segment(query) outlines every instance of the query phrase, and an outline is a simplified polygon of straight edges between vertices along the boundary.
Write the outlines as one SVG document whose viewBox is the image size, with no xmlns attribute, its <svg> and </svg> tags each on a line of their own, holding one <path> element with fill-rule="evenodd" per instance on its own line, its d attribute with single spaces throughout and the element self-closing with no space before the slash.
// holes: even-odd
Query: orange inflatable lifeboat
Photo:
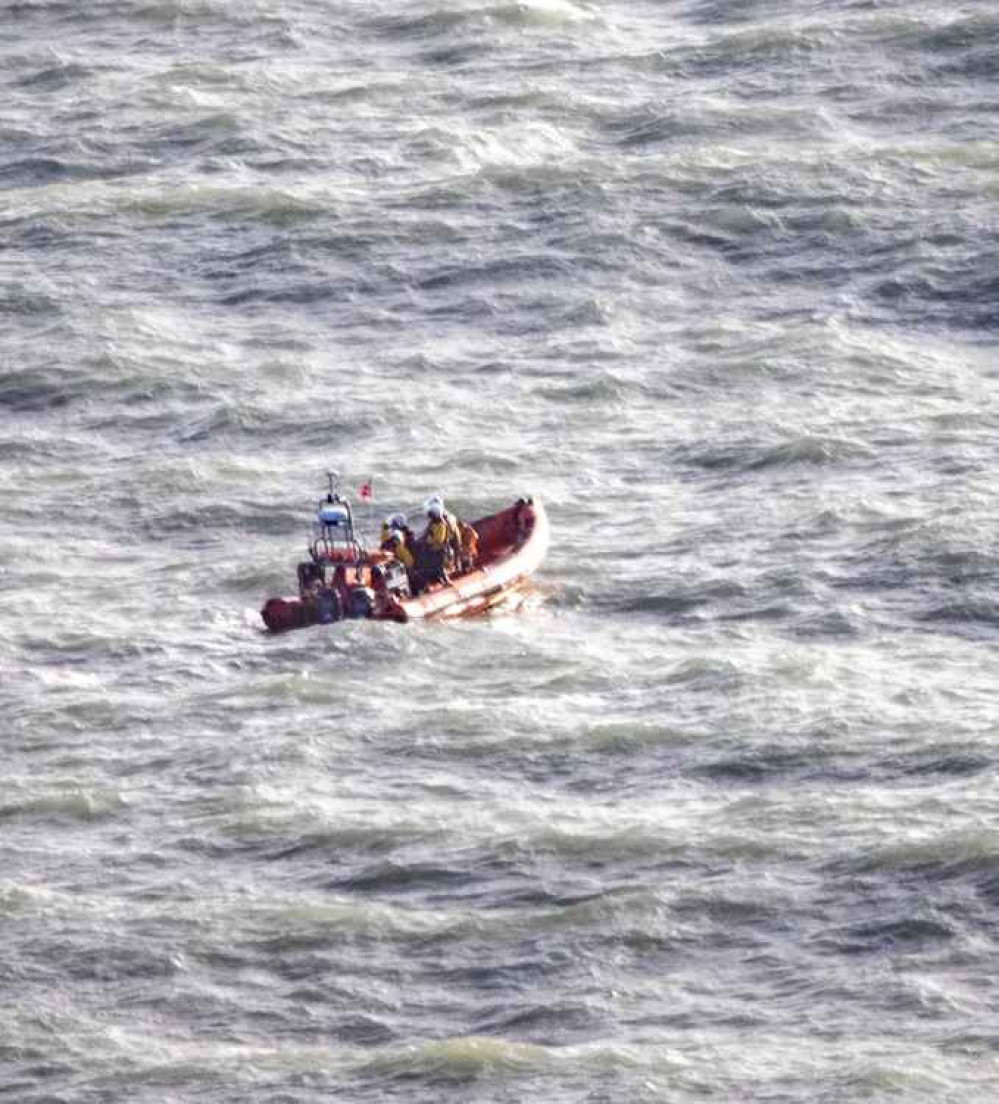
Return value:
<svg viewBox="0 0 999 1104">
<path fill-rule="evenodd" d="M 354 617 L 403 622 L 422 619 L 478 616 L 498 607 L 520 605 L 530 588 L 530 579 L 544 559 L 549 543 L 549 524 L 542 504 L 538 498 L 519 498 L 511 505 L 471 523 L 478 540 L 474 559 L 460 570 L 423 574 L 418 541 L 415 567 L 409 570 L 387 551 L 364 549 L 356 535 L 350 504 L 336 493 L 331 480 L 331 490 L 317 512 L 319 534 L 309 545 L 310 559 L 298 565 L 298 596 L 268 598 L 260 612 L 267 629 L 275 633 Z"/>
</svg>

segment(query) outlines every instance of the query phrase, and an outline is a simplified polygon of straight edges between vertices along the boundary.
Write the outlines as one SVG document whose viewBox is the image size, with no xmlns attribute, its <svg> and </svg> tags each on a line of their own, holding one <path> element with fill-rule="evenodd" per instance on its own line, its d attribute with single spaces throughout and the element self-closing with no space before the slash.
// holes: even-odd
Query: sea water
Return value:
<svg viewBox="0 0 999 1104">
<path fill-rule="evenodd" d="M 0 12 L 0 662 L 4 770 L 0 817 L 0 1097 L 19 1104 L 411 1102 L 982 1101 L 999 1092 L 997 701 L 997 439 L 999 10 L 986 0 L 606 0 L 417 0 L 401 5 L 321 0 L 6 0 Z M 405 626 L 350 622 L 268 637 L 258 617 L 264 598 L 289 591 L 330 468 L 350 495 L 371 480 L 375 501 L 357 506 L 362 530 L 439 492 L 467 519 L 537 493 L 554 528 L 536 609 L 482 621 Z"/>
</svg>

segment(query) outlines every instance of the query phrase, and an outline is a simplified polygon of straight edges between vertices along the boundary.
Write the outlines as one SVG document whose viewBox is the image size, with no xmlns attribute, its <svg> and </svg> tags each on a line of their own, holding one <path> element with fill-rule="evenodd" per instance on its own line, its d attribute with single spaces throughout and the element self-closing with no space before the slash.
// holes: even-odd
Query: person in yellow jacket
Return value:
<svg viewBox="0 0 999 1104">
<path fill-rule="evenodd" d="M 438 551 L 446 551 L 450 549 L 452 542 L 453 532 L 442 503 L 438 502 L 431 502 L 426 509 L 427 525 L 423 538 L 429 547 Z"/>
<path fill-rule="evenodd" d="M 477 530 L 471 525 L 459 519 L 457 523 L 460 535 L 460 556 L 461 570 L 465 572 L 472 571 L 477 565 L 479 553 L 479 538 Z"/>
<path fill-rule="evenodd" d="M 413 569 L 415 561 L 404 532 L 398 529 L 393 529 L 381 546 L 384 550 L 389 551 L 404 565 L 408 572 Z"/>
<path fill-rule="evenodd" d="M 380 547 L 388 551 L 393 550 L 389 547 L 393 532 L 397 531 L 401 533 L 407 545 L 411 548 L 415 540 L 415 536 L 408 525 L 405 515 L 401 513 L 389 515 L 383 522 L 379 539 Z"/>
<path fill-rule="evenodd" d="M 442 497 L 438 494 L 434 494 L 424 502 L 424 509 L 428 519 L 428 530 L 423 536 L 428 537 L 431 524 L 436 521 L 442 521 L 446 527 L 446 535 L 439 533 L 450 548 L 455 559 L 460 556 L 461 544 L 461 537 L 460 522 L 454 514 L 447 510 Z"/>
<path fill-rule="evenodd" d="M 457 519 L 446 511 L 443 501 L 440 497 L 435 495 L 428 499 L 424 506 L 427 519 L 427 526 L 419 542 L 428 554 L 425 570 L 428 581 L 446 583 L 450 581 L 450 572 L 455 571 L 459 563 L 461 539 Z"/>
</svg>

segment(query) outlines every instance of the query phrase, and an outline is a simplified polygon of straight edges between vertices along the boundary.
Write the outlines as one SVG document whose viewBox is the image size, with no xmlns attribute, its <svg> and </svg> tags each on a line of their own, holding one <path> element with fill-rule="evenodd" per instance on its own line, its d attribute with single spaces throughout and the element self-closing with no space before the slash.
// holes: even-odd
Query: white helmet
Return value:
<svg viewBox="0 0 999 1104">
<path fill-rule="evenodd" d="M 443 503 L 439 501 L 429 503 L 426 509 L 427 516 L 436 519 L 441 519 L 444 514 L 444 510 Z"/>
<path fill-rule="evenodd" d="M 386 518 L 386 525 L 395 530 L 401 530 L 406 524 L 406 516 L 400 513 L 396 513 Z"/>
<path fill-rule="evenodd" d="M 443 510 L 444 508 L 444 501 L 442 497 L 439 493 L 435 493 L 426 499 L 423 505 L 424 512 L 429 514 L 432 506 L 437 505 Z"/>
</svg>

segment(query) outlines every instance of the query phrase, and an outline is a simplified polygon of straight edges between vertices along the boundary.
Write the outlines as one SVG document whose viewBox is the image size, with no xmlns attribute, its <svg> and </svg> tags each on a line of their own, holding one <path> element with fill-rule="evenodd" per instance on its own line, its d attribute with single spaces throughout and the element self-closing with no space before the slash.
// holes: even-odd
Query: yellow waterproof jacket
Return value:
<svg viewBox="0 0 999 1104">
<path fill-rule="evenodd" d="M 393 551 L 396 558 L 408 569 L 414 568 L 414 558 L 405 541 L 400 541 L 394 547 Z"/>
<path fill-rule="evenodd" d="M 442 519 L 431 519 L 428 524 L 425 536 L 426 541 L 430 548 L 438 549 L 447 546 L 451 539 L 451 535 L 450 528 L 446 520 Z"/>
</svg>

